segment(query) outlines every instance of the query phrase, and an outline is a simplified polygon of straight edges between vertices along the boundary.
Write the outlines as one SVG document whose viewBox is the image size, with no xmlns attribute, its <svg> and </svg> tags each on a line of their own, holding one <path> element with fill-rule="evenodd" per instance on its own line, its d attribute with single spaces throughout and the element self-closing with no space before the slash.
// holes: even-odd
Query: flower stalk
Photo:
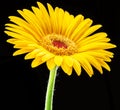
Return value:
<svg viewBox="0 0 120 110">
<path fill-rule="evenodd" d="M 56 76 L 58 67 L 56 66 L 51 70 L 50 71 L 49 78 L 47 88 L 45 102 L 45 110 L 52 110 L 53 99 L 54 89 Z"/>
</svg>

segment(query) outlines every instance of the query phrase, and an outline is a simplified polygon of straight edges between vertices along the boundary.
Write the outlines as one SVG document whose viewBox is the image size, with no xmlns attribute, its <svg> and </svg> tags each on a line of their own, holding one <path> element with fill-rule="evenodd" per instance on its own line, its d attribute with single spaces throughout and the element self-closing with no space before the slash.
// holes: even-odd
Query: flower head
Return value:
<svg viewBox="0 0 120 110">
<path fill-rule="evenodd" d="M 73 68 L 79 76 L 81 73 L 81 67 L 87 72 L 89 76 L 93 76 L 93 71 L 92 66 L 93 66 L 101 73 L 103 73 L 102 68 L 103 67 L 109 71 L 110 71 L 110 68 L 106 62 L 110 62 L 113 57 L 113 53 L 107 50 L 109 49 L 117 47 L 113 44 L 109 42 L 110 38 L 107 37 L 107 33 L 103 32 L 94 33 L 95 31 L 99 29 L 102 25 L 98 24 L 92 26 L 93 21 L 89 18 L 84 18 L 84 16 L 80 14 L 76 16 L 69 14 L 70 13 L 56 6 L 54 10 L 50 4 L 47 4 L 47 10 L 45 7 L 42 3 L 38 2 L 37 1 L 38 7 L 32 7 L 32 11 L 26 9 L 20 10 L 18 10 L 18 13 L 23 17 L 11 16 L 9 18 L 11 22 L 6 24 L 6 28 L 5 33 L 10 36 L 12 37 L 6 41 L 14 45 L 14 49 L 15 48 L 19 49 L 13 53 L 14 57 L 16 55 L 25 54 L 26 52 L 25 59 L 33 59 L 31 66 L 36 67 L 43 63 L 47 62 L 46 63 L 49 70 L 53 69 L 56 66 L 60 66 L 63 70 L 63 71 L 69 75 L 71 75 Z"/>
</svg>

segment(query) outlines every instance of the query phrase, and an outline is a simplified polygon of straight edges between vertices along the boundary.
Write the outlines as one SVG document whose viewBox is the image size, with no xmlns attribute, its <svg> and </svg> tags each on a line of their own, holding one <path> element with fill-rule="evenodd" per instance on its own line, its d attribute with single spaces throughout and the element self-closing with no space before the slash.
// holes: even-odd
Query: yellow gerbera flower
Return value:
<svg viewBox="0 0 120 110">
<path fill-rule="evenodd" d="M 111 40 L 107 37 L 107 33 L 103 32 L 94 33 L 95 31 L 99 29 L 102 25 L 99 24 L 91 26 L 93 22 L 90 18 L 84 18 L 84 16 L 80 14 L 76 16 L 69 14 L 69 12 L 65 11 L 62 9 L 58 7 L 53 8 L 49 3 L 47 4 L 48 10 L 45 7 L 42 3 L 38 2 L 37 1 L 38 7 L 32 7 L 32 11 L 26 9 L 20 10 L 18 10 L 18 13 L 24 18 L 22 18 L 15 16 L 11 16 L 9 17 L 11 22 L 6 24 L 6 29 L 5 33 L 13 38 L 8 39 L 7 42 L 14 44 L 14 48 L 20 49 L 16 51 L 15 51 L 13 55 L 18 55 L 27 53 L 25 57 L 25 59 L 33 59 L 31 66 L 34 68 L 45 62 L 46 62 L 48 69 L 51 70 L 56 66 L 60 66 L 63 70 L 63 71 L 69 75 L 71 75 L 72 71 L 73 68 L 79 76 L 81 73 L 81 67 L 87 72 L 89 76 L 93 76 L 93 71 L 92 66 L 93 66 L 101 73 L 103 73 L 102 68 L 103 67 L 109 71 L 110 71 L 110 68 L 106 62 L 110 62 L 113 57 L 113 53 L 107 50 L 108 49 L 114 48 L 117 46 L 108 42 Z"/>
</svg>

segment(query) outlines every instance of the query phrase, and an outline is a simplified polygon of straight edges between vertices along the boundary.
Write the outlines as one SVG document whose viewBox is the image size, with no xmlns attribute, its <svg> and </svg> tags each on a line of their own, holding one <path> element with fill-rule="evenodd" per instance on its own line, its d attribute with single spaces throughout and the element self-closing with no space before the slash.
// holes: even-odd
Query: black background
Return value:
<svg viewBox="0 0 120 110">
<path fill-rule="evenodd" d="M 116 54 L 109 64 L 111 68 L 111 72 L 109 72 L 104 69 L 103 68 L 104 74 L 100 76 L 99 72 L 94 69 L 95 73 L 93 77 L 90 79 L 83 69 L 82 75 L 78 77 L 75 72 L 70 76 L 66 75 L 61 69 L 59 69 L 56 81 L 56 85 L 54 95 L 54 100 L 53 109 L 56 110 L 96 110 L 120 110 L 120 103 L 119 101 L 120 97 L 119 92 L 120 94 L 120 88 L 119 84 L 120 84 L 119 78 L 120 70 L 119 65 L 120 67 L 120 49 L 119 45 L 120 41 L 120 11 L 119 13 L 120 8 L 118 0 L 37 0 L 40 1 L 45 5 L 48 2 L 54 7 L 58 6 L 70 12 L 71 14 L 76 15 L 80 13 L 84 15 L 86 19 L 88 17 L 94 20 L 94 24 L 99 24 L 99 23 L 103 25 L 102 30 L 108 33 L 110 39 L 111 37 L 111 42 L 117 45 L 117 48 L 111 50 Z M 9 109 L 16 110 L 22 109 L 31 110 L 44 110 L 44 105 L 45 95 L 49 73 L 49 72 L 45 64 L 43 64 L 36 68 L 32 69 L 30 65 L 31 65 L 31 60 L 24 61 L 24 55 L 13 57 L 12 54 L 14 50 L 12 45 L 7 43 L 8 36 L 4 32 L 4 25 L 9 21 L 8 16 L 13 15 L 17 16 L 18 15 L 16 10 L 26 8 L 31 10 L 31 6 L 37 6 L 36 0 L 2 0 L 0 3 L 0 110 L 5 110 Z"/>
</svg>

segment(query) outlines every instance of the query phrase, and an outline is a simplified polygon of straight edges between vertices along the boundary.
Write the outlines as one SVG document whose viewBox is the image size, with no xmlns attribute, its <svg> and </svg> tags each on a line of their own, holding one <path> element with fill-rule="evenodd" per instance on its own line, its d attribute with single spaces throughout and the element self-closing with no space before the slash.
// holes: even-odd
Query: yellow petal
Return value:
<svg viewBox="0 0 120 110">
<path fill-rule="evenodd" d="M 100 64 L 100 63 L 95 59 L 96 58 L 89 55 L 85 54 L 86 58 L 89 62 L 89 63 L 95 67 L 101 74 L 103 73 L 102 68 Z"/>
<path fill-rule="evenodd" d="M 27 47 L 27 44 L 22 43 L 24 44 L 22 44 L 21 42 L 20 44 L 16 44 L 15 43 L 14 48 L 22 48 Z"/>
<path fill-rule="evenodd" d="M 36 57 L 36 53 L 37 55 L 40 51 L 40 49 L 37 49 L 33 50 L 33 51 L 28 53 L 25 57 L 24 59 L 27 60 L 28 59 L 32 59 Z"/>
<path fill-rule="evenodd" d="M 36 57 L 40 57 L 41 56 L 46 55 L 46 51 L 41 50 L 37 55 L 36 53 Z M 42 60 L 42 59 L 41 58 L 41 60 Z"/>
<path fill-rule="evenodd" d="M 18 24 L 16 26 L 19 25 L 20 27 L 24 27 L 24 28 L 29 30 L 30 29 L 29 24 L 24 20 L 22 18 L 16 16 L 9 16 L 10 21 L 14 22 L 15 24 Z M 15 27 L 16 28 L 15 26 L 13 26 L 13 24 L 11 25 L 10 24 L 8 26 L 10 26 L 10 27 Z M 17 28 L 19 28 L 17 27 Z"/>
<path fill-rule="evenodd" d="M 7 40 L 8 43 L 15 44 L 15 41 L 18 41 L 14 38 L 11 38 Z"/>
<path fill-rule="evenodd" d="M 111 52 L 106 50 L 99 50 L 100 53 L 105 55 L 105 56 L 113 58 L 114 53 Z"/>
<path fill-rule="evenodd" d="M 97 42 L 98 43 L 94 42 L 96 43 L 85 44 L 87 45 L 81 47 L 77 50 L 79 50 L 79 52 L 91 50 L 94 50 L 97 49 L 95 50 L 100 49 L 109 49 L 117 47 L 116 46 L 116 45 L 109 43 Z"/>
<path fill-rule="evenodd" d="M 18 50 L 13 53 L 13 57 L 14 56 L 27 53 L 33 50 L 30 48 L 24 48 L 19 50 Z"/>
<path fill-rule="evenodd" d="M 55 64 L 58 66 L 60 66 L 62 64 L 63 58 L 62 56 L 55 56 L 54 59 Z"/>
<path fill-rule="evenodd" d="M 48 12 L 43 4 L 39 2 L 37 2 L 38 6 L 40 10 L 44 15 L 47 20 L 49 19 L 49 15 Z"/>
<path fill-rule="evenodd" d="M 16 33 L 8 31 L 4 31 L 7 35 L 17 39 L 24 39 L 24 37 Z"/>
<path fill-rule="evenodd" d="M 74 31 L 72 35 L 71 36 L 71 40 L 72 38 L 74 42 L 75 41 L 79 39 L 84 32 L 85 31 L 89 28 L 92 23 L 92 20 L 88 18 L 84 20 L 83 20 Z"/>
<path fill-rule="evenodd" d="M 41 60 L 41 57 L 37 57 L 32 61 L 31 66 L 33 68 L 34 68 L 44 63 L 45 62 Z"/>
<path fill-rule="evenodd" d="M 33 36 L 25 31 L 13 28 L 7 27 L 5 28 L 9 30 L 10 31 L 4 31 L 5 33 L 12 37 L 17 38 L 23 40 L 27 40 L 31 41 L 36 42 L 36 41 Z M 11 33 L 11 31 L 12 31 L 12 32 Z"/>
<path fill-rule="evenodd" d="M 79 77 L 81 74 L 81 67 L 80 63 L 76 60 L 74 59 L 73 67 Z"/>
<path fill-rule="evenodd" d="M 106 59 L 102 59 L 107 62 L 111 62 L 111 59 L 108 57 L 104 58 Z"/>
<path fill-rule="evenodd" d="M 61 66 L 64 72 L 68 74 L 69 75 L 73 74 L 72 73 L 72 67 L 70 67 L 65 63 L 63 62 Z"/>
<path fill-rule="evenodd" d="M 52 26 L 50 21 L 50 17 L 47 10 L 43 4 L 39 2 L 37 2 L 39 9 L 38 10 L 34 9 L 34 13 L 35 12 L 37 17 L 39 18 L 43 18 L 41 19 L 39 19 L 41 23 L 44 22 L 45 28 L 43 29 L 47 28 L 48 32 L 51 33 L 52 31 Z M 45 19 L 44 20 L 44 18 L 45 18 Z"/>
<path fill-rule="evenodd" d="M 67 73 L 69 75 L 73 74 L 72 73 L 72 67 L 70 67 Z"/>
<path fill-rule="evenodd" d="M 102 33 L 98 33 L 91 36 L 85 38 L 81 40 L 79 40 L 75 43 L 78 44 L 79 48 L 81 46 L 83 46 L 90 43 L 94 43 L 97 42 L 95 43 L 100 42 L 107 42 L 111 40 L 109 38 L 105 38 L 108 36 L 106 35 L 108 34 L 104 33 L 100 32 Z M 80 43 L 79 44 L 79 42 L 80 42 Z"/>
<path fill-rule="evenodd" d="M 91 34 L 103 26 L 101 25 L 96 25 L 92 26 L 81 36 L 79 40 L 80 40 L 87 36 Z"/>
<path fill-rule="evenodd" d="M 35 48 L 34 44 L 35 45 L 33 42 L 25 40 L 18 40 L 14 41 L 15 44 L 14 48 L 19 48 L 30 47 L 34 49 Z"/>
<path fill-rule="evenodd" d="M 64 56 L 64 61 L 68 66 L 72 67 L 73 65 L 73 58 L 70 56 Z"/>
<path fill-rule="evenodd" d="M 26 9 L 22 10 L 24 11 L 18 10 L 18 12 L 25 20 L 31 24 L 33 28 L 32 29 L 41 36 L 45 36 L 45 34 L 42 28 L 40 28 L 42 27 L 38 25 L 38 21 L 36 19 L 35 15 L 30 11 Z"/>
<path fill-rule="evenodd" d="M 63 17 L 62 28 L 61 34 L 64 35 L 66 31 L 66 30 L 70 23 L 74 20 L 74 16 L 69 14 L 66 10 Z"/>
<path fill-rule="evenodd" d="M 40 34 L 39 32 L 39 35 L 38 35 L 38 33 L 37 34 L 35 28 L 31 25 L 27 23 L 25 20 L 21 19 L 22 18 L 16 17 L 16 16 L 10 16 L 9 18 L 10 18 L 10 21 L 12 21 L 14 23 L 18 25 L 14 25 L 13 24 L 11 25 L 11 24 L 8 24 L 6 26 L 9 26 L 17 29 L 21 29 L 28 32 L 28 33 L 33 35 L 34 39 L 36 39 L 39 40 L 39 38 L 40 36 L 43 36 L 43 33 Z M 19 9 L 18 12 L 21 12 Z M 39 36 L 39 37 L 38 36 Z"/>
<path fill-rule="evenodd" d="M 43 29 L 43 31 L 46 27 L 46 26 L 44 22 L 43 16 L 41 15 L 43 15 L 42 11 L 38 8 L 32 6 L 32 9 L 36 17 L 37 21 L 39 24 Z M 44 18 L 46 18 L 45 16 Z M 41 18 L 41 19 L 40 20 L 40 18 Z M 45 29 L 45 31 L 46 31 L 46 30 Z"/>
<path fill-rule="evenodd" d="M 25 29 L 21 28 L 23 27 L 15 24 L 8 23 L 4 25 L 7 27 L 15 28 L 23 30 Z M 27 28 L 29 27 L 25 27 L 23 28 Z M 19 19 L 19 18 L 18 17 L 18 19 Z M 15 22 L 14 21 L 14 23 L 15 23 Z"/>
<path fill-rule="evenodd" d="M 63 21 L 64 13 L 63 9 L 56 7 L 55 9 L 55 13 L 57 18 L 58 23 L 57 21 L 58 25 L 58 34 L 60 34 L 62 30 L 62 25 Z"/>
<path fill-rule="evenodd" d="M 98 40 L 98 41 L 102 39 L 107 37 L 108 36 L 107 33 L 103 32 L 99 32 L 94 34 L 90 36 L 89 36 L 84 39 L 80 41 L 81 40 L 75 41 L 78 43 L 79 42 L 84 43 L 82 42 L 86 42 L 96 39 L 94 40 Z"/>
<path fill-rule="evenodd" d="M 56 65 L 54 62 L 54 58 L 52 58 L 48 60 L 47 59 L 46 64 L 49 70 L 52 70 Z"/>
<path fill-rule="evenodd" d="M 70 24 L 67 29 L 65 33 L 65 36 L 71 37 L 69 36 L 73 33 L 71 32 L 75 32 L 74 31 L 79 24 L 84 18 L 82 15 L 77 15 L 74 19 Z"/>
<path fill-rule="evenodd" d="M 96 58 L 100 58 L 106 60 L 108 59 L 106 58 L 110 58 L 108 57 L 113 58 L 113 55 L 115 55 L 111 52 L 103 50 L 98 50 L 100 49 L 91 51 L 84 52 L 84 53 L 94 57 Z"/>
<path fill-rule="evenodd" d="M 46 61 L 54 57 L 54 55 L 50 53 L 45 52 L 47 53 L 42 57 L 42 61 Z"/>
<path fill-rule="evenodd" d="M 101 66 L 105 68 L 106 70 L 111 71 L 111 70 L 108 64 L 101 59 L 97 59 L 101 65 Z"/>
<path fill-rule="evenodd" d="M 93 70 L 90 64 L 86 58 L 85 58 L 84 54 L 76 54 L 78 55 L 74 55 L 73 57 L 80 62 L 81 65 L 91 78 L 92 74 L 93 76 Z"/>
<path fill-rule="evenodd" d="M 52 6 L 48 3 L 47 4 L 49 13 L 52 27 L 53 32 L 58 33 L 59 32 L 58 29 L 57 18 L 54 10 Z"/>
</svg>

